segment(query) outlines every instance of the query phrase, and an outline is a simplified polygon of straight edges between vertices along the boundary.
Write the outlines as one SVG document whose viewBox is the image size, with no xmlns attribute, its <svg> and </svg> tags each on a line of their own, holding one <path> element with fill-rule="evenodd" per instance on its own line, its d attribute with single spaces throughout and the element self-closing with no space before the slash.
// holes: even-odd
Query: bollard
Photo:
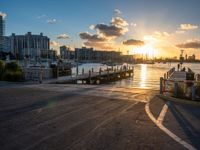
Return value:
<svg viewBox="0 0 200 150">
<path fill-rule="evenodd" d="M 191 88 L 192 95 L 190 96 L 192 96 L 192 100 L 195 100 L 196 98 L 195 86 L 193 84 Z"/>
<path fill-rule="evenodd" d="M 163 94 L 163 77 L 160 77 L 160 94 Z"/>
<path fill-rule="evenodd" d="M 176 81 L 174 84 L 174 97 L 177 97 L 178 95 L 178 83 Z"/>
</svg>

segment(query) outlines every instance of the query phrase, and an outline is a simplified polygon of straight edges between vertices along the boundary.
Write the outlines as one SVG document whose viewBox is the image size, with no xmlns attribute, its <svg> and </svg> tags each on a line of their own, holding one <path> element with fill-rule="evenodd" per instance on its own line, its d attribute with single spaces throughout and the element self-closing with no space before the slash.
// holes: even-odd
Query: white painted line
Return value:
<svg viewBox="0 0 200 150">
<path fill-rule="evenodd" d="M 165 104 L 163 107 L 163 108 L 160 114 L 159 115 L 158 119 L 157 117 L 157 122 L 158 124 L 162 124 L 165 116 L 167 112 L 168 108 L 168 105 L 170 104 Z"/>
<path fill-rule="evenodd" d="M 149 108 L 149 104 L 148 102 L 145 106 L 145 110 L 150 119 L 163 131 L 169 136 L 177 142 L 181 144 L 183 146 L 189 150 L 197 150 L 197 149 L 188 143 L 183 140 L 179 137 L 173 133 L 160 123 L 158 123 L 158 122 L 151 112 Z"/>
</svg>

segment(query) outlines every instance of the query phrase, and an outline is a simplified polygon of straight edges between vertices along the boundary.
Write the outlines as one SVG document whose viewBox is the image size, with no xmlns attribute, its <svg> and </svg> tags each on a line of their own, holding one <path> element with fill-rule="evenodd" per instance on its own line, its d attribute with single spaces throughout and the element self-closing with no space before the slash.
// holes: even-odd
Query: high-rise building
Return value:
<svg viewBox="0 0 200 150">
<path fill-rule="evenodd" d="M 0 52 L 3 51 L 4 41 L 4 29 L 5 31 L 4 22 L 4 18 L 1 14 L 0 17 Z"/>
<path fill-rule="evenodd" d="M 38 35 L 34 35 L 30 32 L 26 33 L 28 34 L 22 35 L 15 35 L 14 33 L 9 37 L 10 39 L 10 47 L 11 51 L 15 56 L 18 59 L 23 59 L 25 57 L 33 58 L 38 57 L 40 57 L 41 50 L 49 50 L 50 48 L 50 40 L 47 36 L 43 36 L 43 33 L 41 33 Z"/>
<path fill-rule="evenodd" d="M 60 49 L 60 55 L 62 59 L 70 59 L 70 48 L 64 45 L 65 46 L 61 46 Z"/>
</svg>

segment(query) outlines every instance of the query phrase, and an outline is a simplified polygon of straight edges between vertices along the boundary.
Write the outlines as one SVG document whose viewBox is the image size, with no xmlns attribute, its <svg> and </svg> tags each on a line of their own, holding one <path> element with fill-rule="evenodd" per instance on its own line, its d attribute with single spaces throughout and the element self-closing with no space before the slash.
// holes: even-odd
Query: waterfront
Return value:
<svg viewBox="0 0 200 150">
<path fill-rule="evenodd" d="M 154 64 L 142 64 L 128 65 L 134 67 L 134 75 L 133 77 L 112 83 L 109 84 L 112 86 L 126 88 L 133 88 L 152 89 L 159 89 L 160 76 L 161 78 L 170 68 L 175 67 L 177 68 L 177 63 L 170 63 L 172 64 L 166 63 L 167 64 L 160 63 L 156 63 Z M 107 66 L 102 64 L 96 63 L 87 63 L 79 66 L 79 74 L 83 73 L 82 72 L 82 69 L 83 67 L 86 73 L 93 68 L 95 72 L 98 72 L 100 67 L 103 69 L 106 69 L 107 67 Z M 183 66 L 191 68 L 195 73 L 200 74 L 200 63 L 184 63 Z M 73 74 L 75 74 L 76 70 L 76 68 L 73 68 L 72 71 Z"/>
</svg>

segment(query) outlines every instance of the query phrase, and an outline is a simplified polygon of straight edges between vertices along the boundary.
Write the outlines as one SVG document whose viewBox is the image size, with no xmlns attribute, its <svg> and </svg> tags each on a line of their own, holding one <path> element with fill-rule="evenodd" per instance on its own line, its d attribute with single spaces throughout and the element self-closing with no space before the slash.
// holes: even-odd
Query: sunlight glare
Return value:
<svg viewBox="0 0 200 150">
<path fill-rule="evenodd" d="M 141 64 L 141 67 L 140 80 L 141 78 L 140 87 L 144 88 L 145 86 L 146 88 L 146 83 L 145 85 L 146 81 L 147 69 L 147 65 L 145 64 Z"/>
</svg>

